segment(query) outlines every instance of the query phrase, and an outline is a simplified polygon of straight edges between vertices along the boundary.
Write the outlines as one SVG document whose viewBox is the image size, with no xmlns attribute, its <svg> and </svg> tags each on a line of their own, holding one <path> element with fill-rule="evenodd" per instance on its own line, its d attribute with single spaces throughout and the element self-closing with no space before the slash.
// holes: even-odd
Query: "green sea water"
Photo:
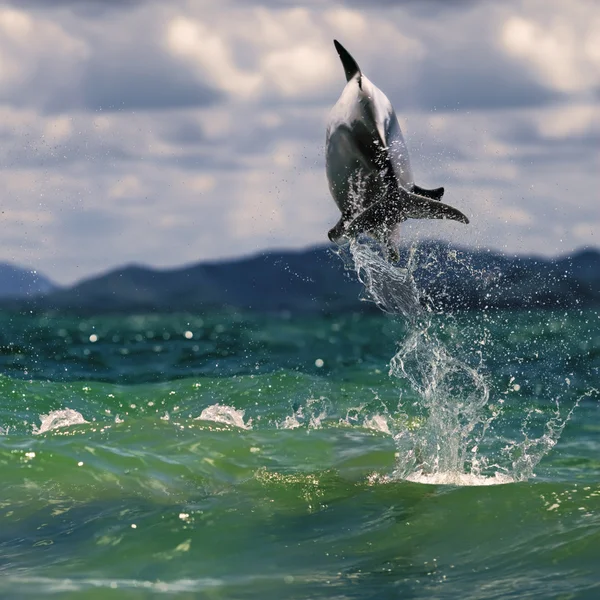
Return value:
<svg viewBox="0 0 600 600">
<path fill-rule="evenodd" d="M 5 598 L 365 598 L 600 598 L 600 415 L 597 392 L 600 362 L 600 320 L 595 310 L 439 314 L 428 310 L 397 315 L 351 314 L 332 316 L 262 315 L 234 313 L 81 317 L 2 314 L 0 318 L 0 597 Z M 398 287 L 377 291 L 399 300 Z M 373 279 L 361 274 L 373 297 Z"/>
</svg>

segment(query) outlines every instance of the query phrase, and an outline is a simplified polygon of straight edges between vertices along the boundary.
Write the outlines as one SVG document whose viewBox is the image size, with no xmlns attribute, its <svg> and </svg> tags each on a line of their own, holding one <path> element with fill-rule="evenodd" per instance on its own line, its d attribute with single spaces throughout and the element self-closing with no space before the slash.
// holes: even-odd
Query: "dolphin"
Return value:
<svg viewBox="0 0 600 600">
<path fill-rule="evenodd" d="M 393 240 L 395 228 L 408 218 L 449 219 L 468 224 L 469 220 L 462 212 L 440 201 L 445 188 L 425 189 L 414 183 L 408 151 L 394 110 L 387 96 L 363 74 L 355 60 L 338 41 L 334 39 L 334 44 L 343 65 L 347 81 L 345 88 L 330 114 L 326 135 L 326 170 L 330 192 L 342 214 L 340 220 L 328 233 L 330 240 L 336 242 L 365 233 L 384 243 L 390 258 L 397 260 L 398 254 Z"/>
</svg>

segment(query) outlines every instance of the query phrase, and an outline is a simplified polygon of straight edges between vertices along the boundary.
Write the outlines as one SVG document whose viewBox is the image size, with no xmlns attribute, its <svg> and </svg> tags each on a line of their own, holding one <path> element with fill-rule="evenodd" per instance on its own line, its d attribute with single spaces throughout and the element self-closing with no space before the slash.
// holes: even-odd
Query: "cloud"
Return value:
<svg viewBox="0 0 600 600">
<path fill-rule="evenodd" d="M 148 0 L 8 0 L 8 3 L 24 7 L 29 7 L 51 9 L 59 7 L 65 7 L 73 8 L 98 5 L 113 9 L 119 9 L 126 8 L 145 3 L 148 4 Z"/>
<path fill-rule="evenodd" d="M 218 32 L 211 29 L 199 20 L 179 16 L 173 19 L 168 25 L 166 35 L 166 46 L 172 55 L 188 60 L 191 66 L 195 66 L 200 72 L 208 77 L 217 88 L 229 93 L 245 97 L 251 97 L 256 94 L 261 83 L 261 76 L 238 67 L 235 63 L 230 47 Z"/>
<path fill-rule="evenodd" d="M 69 33 L 59 25 L 48 19 L 38 18 L 16 9 L 0 7 L 0 97 L 0 101 L 17 106 L 43 107 L 58 97 L 77 97 L 79 92 L 74 84 L 81 72 L 82 61 L 88 56 L 89 49 L 84 40 Z"/>
<path fill-rule="evenodd" d="M 600 18 L 592 3 L 575 3 L 570 16 L 571 26 L 552 15 L 552 11 L 534 16 L 512 16 L 505 21 L 502 30 L 502 42 L 510 54 L 526 61 L 537 78 L 550 88 L 564 92 L 584 92 L 600 89 Z"/>
<path fill-rule="evenodd" d="M 245 15 L 243 32 L 235 27 L 210 27 L 202 15 L 176 16 L 168 23 L 165 40 L 168 51 L 204 77 L 216 88 L 224 92 L 236 101 L 284 100 L 323 99 L 323 89 L 328 90 L 334 73 L 338 71 L 337 58 L 330 50 L 330 41 L 324 34 L 323 28 L 307 9 L 297 8 L 274 12 L 261 8 L 256 8 Z M 246 66 L 241 65 L 235 50 L 245 45 L 253 49 L 246 57 Z M 248 44 L 248 31 L 253 31 L 253 44 Z"/>
<path fill-rule="evenodd" d="M 87 18 L 93 18 L 104 15 L 106 12 L 118 10 L 123 11 L 144 3 L 148 3 L 148 0 L 8 0 L 8 3 L 20 9 L 36 9 L 42 11 L 52 11 L 56 9 L 65 8 L 71 11 L 75 14 Z"/>
<path fill-rule="evenodd" d="M 407 222 L 404 238 L 442 237 L 458 243 L 545 254 L 565 251 L 594 240 L 586 223 L 596 223 L 597 148 L 600 137 L 598 22 L 600 9 L 586 0 L 513 0 L 507 3 L 426 1 L 386 2 L 259 2 L 235 0 L 195 2 L 128 2 L 16 0 L 0 10 L 0 208 L 9 227 L 0 242 L 0 257 L 36 267 L 63 282 L 130 261 L 166 266 L 247 253 L 270 247 L 297 247 L 326 241 L 326 233 L 339 216 L 329 195 L 324 172 L 324 129 L 329 111 L 346 81 L 331 41 L 335 37 L 345 44 L 367 74 L 393 101 L 407 138 L 417 182 L 425 186 L 446 185 L 448 201 L 472 217 L 469 228 L 446 222 Z"/>
<path fill-rule="evenodd" d="M 32 13 L 10 8 L 0 9 L 0 61 L 3 67 L 0 71 L 0 99 L 15 106 L 30 106 L 48 113 L 61 113 L 77 110 L 97 111 L 158 109 L 210 105 L 219 101 L 221 94 L 198 76 L 183 68 L 157 41 L 163 33 L 165 15 L 158 11 L 140 9 L 118 14 L 111 12 L 85 23 L 85 27 L 71 15 L 62 20 L 51 18 L 46 12 Z M 144 35 L 134 35 L 140 28 Z"/>
<path fill-rule="evenodd" d="M 211 86 L 190 77 L 180 69 L 174 68 L 167 60 L 151 61 L 140 52 L 131 60 L 123 62 L 118 51 L 112 51 L 104 55 L 98 56 L 89 62 L 81 84 L 82 96 L 81 107 L 87 110 L 140 110 L 206 106 L 217 103 L 222 95 Z M 64 98 L 47 107 L 55 111 L 64 110 Z"/>
<path fill-rule="evenodd" d="M 303 7 L 271 9 L 258 5 L 229 3 L 228 11 L 175 2 L 165 6 L 152 3 L 132 3 L 127 11 L 109 11 L 94 19 L 68 16 L 50 20 L 48 10 L 32 14 L 7 8 L 9 21 L 29 21 L 27 31 L 8 39 L 5 52 L 27 67 L 11 71 L 20 75 L 6 82 L 10 101 L 27 95 L 27 102 L 51 112 L 70 110 L 144 110 L 213 105 L 226 101 L 281 104 L 306 102 L 321 103 L 334 94 L 342 77 L 339 62 L 331 46 L 332 37 L 341 37 L 371 79 L 380 84 L 404 108 L 418 106 L 424 109 L 468 109 L 534 105 L 556 102 L 572 89 L 531 71 L 558 62 L 564 66 L 557 73 L 558 81 L 584 81 L 596 58 L 596 26 L 590 26 L 585 51 L 575 52 L 573 33 L 550 35 L 531 10 L 518 18 L 507 7 L 491 8 L 485 3 L 459 3 L 460 10 L 445 10 L 443 18 L 426 19 L 400 5 L 384 11 L 361 12 L 341 5 L 313 10 Z M 561 48 L 570 40 L 568 55 L 561 62 L 544 58 L 548 50 Z M 429 2 L 430 14 L 438 14 L 439 2 Z M 377 32 L 377 45 L 366 33 Z M 236 19 L 228 19 L 229 9 L 237 14 Z M 45 60 L 48 67 L 37 68 Z"/>
<path fill-rule="evenodd" d="M 399 47 L 387 42 L 388 51 L 380 64 L 370 65 L 375 67 L 376 82 L 389 80 L 389 72 L 397 74 L 385 87 L 391 97 L 398 98 L 402 109 L 417 107 L 423 110 L 467 110 L 540 105 L 552 103 L 564 99 L 561 92 L 532 77 L 528 68 L 507 52 L 500 35 L 502 24 L 512 16 L 512 8 L 484 3 L 461 3 L 462 10 L 452 10 L 434 19 L 417 18 L 413 13 L 406 15 L 396 8 L 396 19 L 390 19 L 390 24 L 376 24 L 385 36 L 385 41 L 401 38 L 404 32 L 410 32 L 412 47 Z M 431 11 L 435 13 L 434 3 L 429 3 Z"/>
</svg>

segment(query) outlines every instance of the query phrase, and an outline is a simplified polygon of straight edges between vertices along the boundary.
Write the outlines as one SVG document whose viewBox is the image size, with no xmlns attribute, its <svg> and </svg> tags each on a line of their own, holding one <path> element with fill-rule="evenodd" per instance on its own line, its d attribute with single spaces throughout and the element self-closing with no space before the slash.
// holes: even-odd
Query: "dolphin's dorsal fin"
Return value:
<svg viewBox="0 0 600 600">
<path fill-rule="evenodd" d="M 362 89 L 362 80 L 361 82 L 362 75 L 361 71 L 357 63 L 344 47 L 336 40 L 334 40 L 334 44 L 344 68 L 347 80 L 348 81 L 355 77 L 358 72 L 358 84 Z"/>
</svg>

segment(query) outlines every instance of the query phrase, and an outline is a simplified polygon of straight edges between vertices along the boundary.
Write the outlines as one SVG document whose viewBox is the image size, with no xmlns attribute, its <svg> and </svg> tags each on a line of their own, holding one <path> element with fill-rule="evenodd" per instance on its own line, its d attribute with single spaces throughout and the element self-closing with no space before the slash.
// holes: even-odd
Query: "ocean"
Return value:
<svg viewBox="0 0 600 600">
<path fill-rule="evenodd" d="M 382 311 L 344 314 L 262 314 L 224 310 L 201 314 L 78 315 L 0 313 L 0 598 L 207 598 L 211 599 L 600 598 L 600 413 L 599 409 L 600 323 L 596 310 L 440 311 L 422 301 L 407 269 L 392 269 L 363 246 L 351 252 L 366 294 Z"/>
</svg>

